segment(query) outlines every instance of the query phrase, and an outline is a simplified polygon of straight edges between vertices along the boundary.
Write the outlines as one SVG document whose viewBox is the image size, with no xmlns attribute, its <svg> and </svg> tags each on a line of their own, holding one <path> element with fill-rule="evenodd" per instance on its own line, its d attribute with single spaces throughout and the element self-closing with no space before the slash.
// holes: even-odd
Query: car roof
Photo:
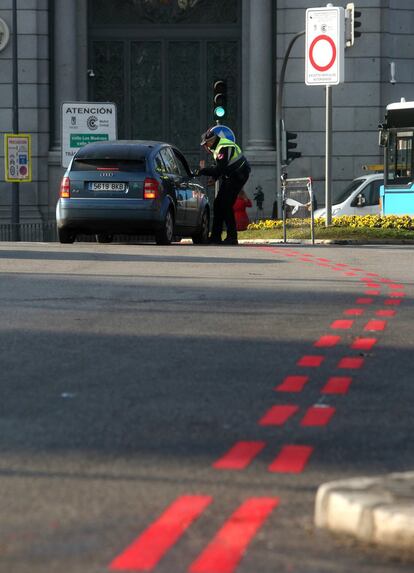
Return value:
<svg viewBox="0 0 414 573">
<path fill-rule="evenodd" d="M 154 150 L 171 145 L 165 142 L 141 140 L 110 140 L 91 143 L 87 144 L 78 150 L 74 159 L 90 159 L 99 158 L 122 159 L 132 159 L 143 158 L 149 155 Z"/>
<path fill-rule="evenodd" d="M 384 174 L 382 173 L 375 173 L 373 174 L 366 174 L 358 176 L 355 180 L 365 180 L 363 181 L 372 180 L 382 179 L 384 178 Z"/>
</svg>

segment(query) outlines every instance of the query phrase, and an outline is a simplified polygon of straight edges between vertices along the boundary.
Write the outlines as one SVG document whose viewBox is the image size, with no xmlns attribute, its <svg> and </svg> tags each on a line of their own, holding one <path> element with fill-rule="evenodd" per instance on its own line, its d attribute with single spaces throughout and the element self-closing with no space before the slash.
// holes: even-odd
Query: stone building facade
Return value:
<svg viewBox="0 0 414 573">
<path fill-rule="evenodd" d="M 275 115 L 277 83 L 284 54 L 292 36 L 304 29 L 306 8 L 324 5 L 316 0 L 16 0 L 17 10 L 19 132 L 32 134 L 33 143 L 33 182 L 20 184 L 20 218 L 22 222 L 52 221 L 62 173 L 60 143 L 61 103 L 71 101 L 115 101 L 119 109 L 119 138 L 168 140 L 178 145 L 196 166 L 200 158 L 199 136 L 212 122 L 211 106 L 213 80 L 226 78 L 228 85 L 229 114 L 227 122 L 234 130 L 253 166 L 248 192 L 252 196 L 257 184 L 263 188 L 265 199 L 263 215 L 271 215 L 276 188 Z M 387 103 L 401 99 L 414 100 L 414 3 L 410 0 L 360 0 L 356 7 L 362 12 L 362 34 L 353 47 L 346 50 L 344 84 L 332 88 L 333 110 L 333 197 L 342 185 L 361 173 L 364 164 L 383 162 L 377 143 L 377 129 Z M 324 200 L 325 100 L 324 87 L 306 87 L 304 80 L 305 57 L 304 38 L 300 38 L 294 45 L 287 67 L 283 112 L 286 128 L 298 133 L 298 149 L 303 155 L 289 166 L 289 176 L 310 176 L 314 179 L 319 202 Z M 11 39 L 0 55 L 0 222 L 10 221 L 11 184 L 4 182 L 4 133 L 11 133 L 13 124 L 12 45 Z M 12 0 L 1 0 L 0 15 L 12 32 Z M 390 83 L 390 63 L 395 62 L 395 83 Z"/>
</svg>

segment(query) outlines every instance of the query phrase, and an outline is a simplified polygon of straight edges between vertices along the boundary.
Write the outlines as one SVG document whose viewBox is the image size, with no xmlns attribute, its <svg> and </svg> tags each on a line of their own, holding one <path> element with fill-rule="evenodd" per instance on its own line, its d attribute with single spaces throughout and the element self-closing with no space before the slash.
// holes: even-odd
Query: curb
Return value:
<svg viewBox="0 0 414 573">
<path fill-rule="evenodd" d="M 337 481 L 322 484 L 319 488 L 316 495 L 314 520 L 317 527 L 328 529 L 335 532 L 348 534 L 366 542 L 370 542 L 394 548 L 414 550 L 414 471 L 404 473 L 393 473 L 380 477 L 363 477 Z"/>
</svg>

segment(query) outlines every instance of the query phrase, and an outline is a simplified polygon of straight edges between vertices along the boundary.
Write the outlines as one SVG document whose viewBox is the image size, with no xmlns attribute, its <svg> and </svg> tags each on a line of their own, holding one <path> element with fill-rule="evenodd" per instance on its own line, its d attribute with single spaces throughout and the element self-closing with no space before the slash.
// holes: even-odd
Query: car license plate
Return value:
<svg viewBox="0 0 414 573">
<path fill-rule="evenodd" d="M 92 182 L 88 185 L 90 185 L 90 190 L 93 191 L 125 191 L 125 183 L 109 182 Z"/>
</svg>

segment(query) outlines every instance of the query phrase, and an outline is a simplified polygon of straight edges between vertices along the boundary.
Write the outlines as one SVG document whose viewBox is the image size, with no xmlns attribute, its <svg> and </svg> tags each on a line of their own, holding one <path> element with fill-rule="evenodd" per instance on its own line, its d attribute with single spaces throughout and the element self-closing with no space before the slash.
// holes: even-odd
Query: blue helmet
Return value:
<svg viewBox="0 0 414 573">
<path fill-rule="evenodd" d="M 235 136 L 233 131 L 229 127 L 222 125 L 215 125 L 208 129 L 202 136 L 201 145 L 205 145 L 208 141 L 216 139 L 225 138 L 231 141 L 235 142 Z"/>
</svg>

